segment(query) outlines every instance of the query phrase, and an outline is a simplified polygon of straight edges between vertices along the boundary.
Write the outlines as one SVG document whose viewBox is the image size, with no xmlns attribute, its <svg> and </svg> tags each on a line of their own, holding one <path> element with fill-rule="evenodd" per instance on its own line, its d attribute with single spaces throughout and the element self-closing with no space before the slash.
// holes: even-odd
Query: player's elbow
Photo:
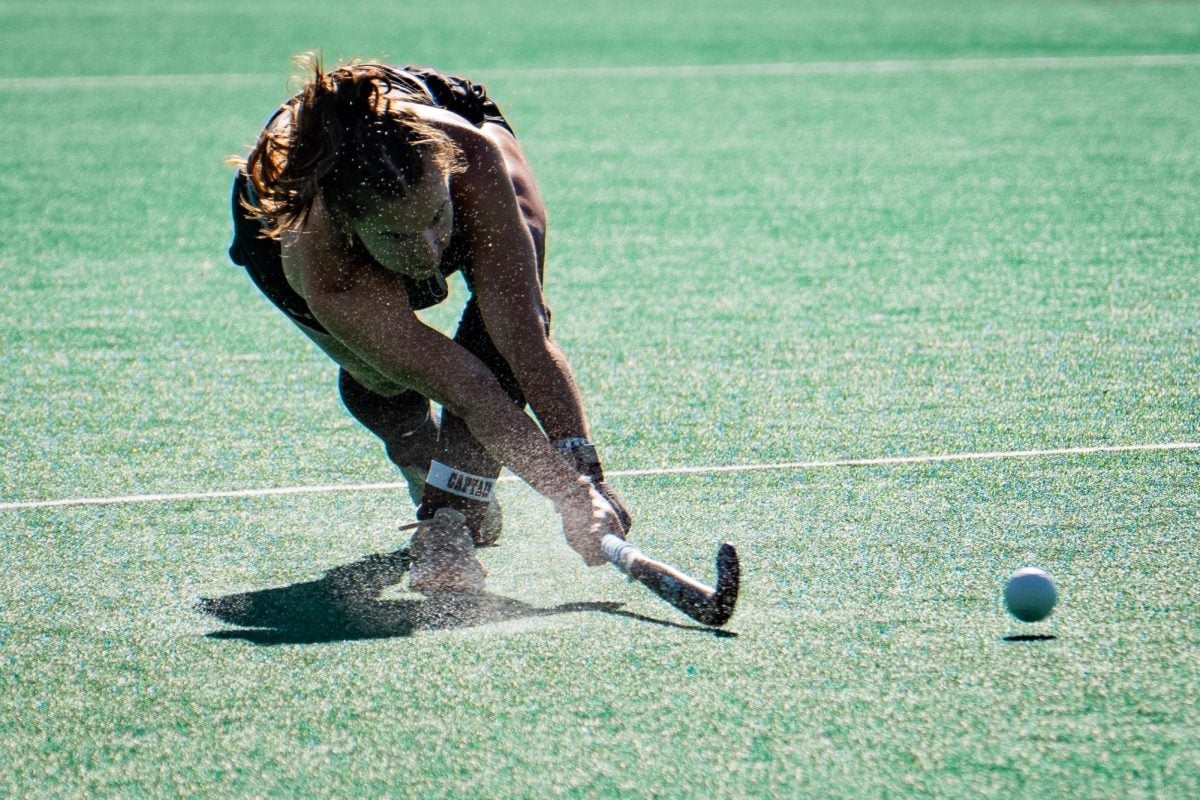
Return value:
<svg viewBox="0 0 1200 800">
<path fill-rule="evenodd" d="M 492 336 L 493 342 L 501 355 L 514 370 L 521 372 L 523 366 L 544 363 L 547 357 L 556 357 L 557 347 L 550 338 L 548 316 L 543 309 L 531 314 L 519 325 L 505 326 Z"/>
<path fill-rule="evenodd" d="M 562 351 L 546 334 L 526 340 L 510 354 L 505 357 L 519 383 L 524 387 L 529 380 L 536 381 L 559 371 L 559 365 L 565 361 Z"/>
<path fill-rule="evenodd" d="M 359 327 L 361 315 L 347 296 L 347 292 L 331 290 L 308 291 L 305 296 L 305 301 L 311 313 L 321 325 L 340 337 L 347 331 L 351 331 Z"/>
<path fill-rule="evenodd" d="M 511 402 L 496 376 L 490 370 L 482 367 L 475 369 L 468 369 L 456 377 L 451 388 L 441 400 L 443 407 L 452 414 L 463 419 L 471 429 L 490 417 L 490 410 L 499 405 Z"/>
</svg>

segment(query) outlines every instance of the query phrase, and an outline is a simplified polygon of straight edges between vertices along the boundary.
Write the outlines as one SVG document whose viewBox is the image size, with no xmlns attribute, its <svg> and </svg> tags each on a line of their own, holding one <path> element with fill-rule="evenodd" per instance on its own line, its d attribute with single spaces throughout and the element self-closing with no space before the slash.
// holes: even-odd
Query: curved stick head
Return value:
<svg viewBox="0 0 1200 800">
<path fill-rule="evenodd" d="M 724 625 L 730 618 L 735 610 L 740 584 L 740 565 L 736 548 L 732 543 L 726 542 L 719 549 L 716 560 L 717 581 L 714 593 L 708 603 L 702 620 L 705 624 L 718 627 Z"/>
</svg>

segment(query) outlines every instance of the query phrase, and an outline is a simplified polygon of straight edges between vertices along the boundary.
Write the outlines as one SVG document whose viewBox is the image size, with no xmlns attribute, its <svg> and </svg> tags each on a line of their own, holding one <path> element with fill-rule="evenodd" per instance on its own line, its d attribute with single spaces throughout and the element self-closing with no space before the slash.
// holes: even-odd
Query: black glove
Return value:
<svg viewBox="0 0 1200 800">
<path fill-rule="evenodd" d="M 572 465 L 578 474 L 587 479 L 612 506 L 624 529 L 627 535 L 632 525 L 632 519 L 626 507 L 614 489 L 605 481 L 602 467 L 595 446 L 586 440 L 576 439 L 559 442 L 556 447 Z"/>
</svg>

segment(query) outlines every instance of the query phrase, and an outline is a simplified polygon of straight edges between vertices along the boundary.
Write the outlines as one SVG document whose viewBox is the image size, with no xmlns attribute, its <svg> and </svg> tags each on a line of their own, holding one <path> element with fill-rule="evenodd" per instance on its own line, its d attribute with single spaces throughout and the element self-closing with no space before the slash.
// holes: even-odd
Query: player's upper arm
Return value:
<svg viewBox="0 0 1200 800">
<path fill-rule="evenodd" d="M 507 361 L 519 360 L 523 351 L 546 337 L 546 322 L 536 253 L 532 238 L 524 222 L 503 156 L 495 142 L 482 135 L 469 138 L 464 147 L 469 165 L 467 172 L 455 177 L 455 214 L 465 215 L 472 256 L 470 279 L 489 334 Z"/>
</svg>

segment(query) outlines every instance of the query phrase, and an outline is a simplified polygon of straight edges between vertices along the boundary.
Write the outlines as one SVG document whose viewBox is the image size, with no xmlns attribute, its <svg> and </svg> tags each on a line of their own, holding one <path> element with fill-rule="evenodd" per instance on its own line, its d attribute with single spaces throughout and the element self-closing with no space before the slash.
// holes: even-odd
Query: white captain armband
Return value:
<svg viewBox="0 0 1200 800">
<path fill-rule="evenodd" d="M 431 464 L 426 481 L 427 485 L 458 496 L 481 502 L 487 502 L 493 499 L 496 479 L 475 475 L 458 470 L 435 460 Z"/>
</svg>

